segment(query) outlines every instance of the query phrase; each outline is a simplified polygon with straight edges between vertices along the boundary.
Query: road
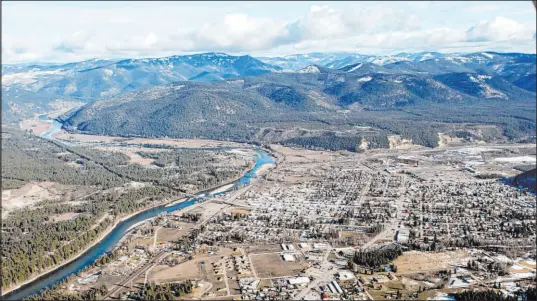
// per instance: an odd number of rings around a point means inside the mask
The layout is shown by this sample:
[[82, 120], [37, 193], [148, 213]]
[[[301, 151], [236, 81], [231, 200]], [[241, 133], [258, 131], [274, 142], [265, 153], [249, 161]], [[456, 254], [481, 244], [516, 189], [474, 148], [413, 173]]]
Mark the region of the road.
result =
[[[384, 230], [375, 236], [365, 244], [361, 246], [361, 249], [366, 249], [374, 245], [378, 241], [382, 239], [387, 240], [394, 240], [398, 225], [401, 220], [402, 216], [402, 210], [403, 212], [402, 204], [404, 196], [405, 182], [405, 176], [402, 176], [401, 181], [399, 188], [399, 197], [395, 198], [395, 204], [396, 208], [395, 215], [391, 220], [390, 223], [386, 224]], [[388, 178], [386, 185], [384, 189], [383, 195], [385, 195], [388, 188], [388, 184], [391, 178], [391, 174]]]
[[328, 257], [332, 248], [331, 246], [327, 244], [327, 250], [325, 254], [321, 263], [320, 262], [321, 268], [317, 269], [309, 268], [312, 269], [310, 272], [316, 279], [312, 282], [304, 289], [296, 295], [291, 298], [294, 300], [300, 300], [310, 293], [311, 289], [318, 286], [322, 283], [327, 283], [333, 280], [335, 280], [333, 274], [330, 270], [331, 265], [328, 261]]
[[[115, 294], [121, 290], [126, 284], [135, 279], [142, 273], [145, 273], [144, 284], [148, 283], [147, 282], [148, 272], [170, 253], [163, 252], [146, 264], [139, 269], [130, 276], [116, 285], [116, 286], [110, 293], [105, 296], [105, 299], [107, 299]], [[234, 200], [243, 194], [251, 188], [256, 182], [248, 186], [237, 191], [228, 199], [226, 203]], [[230, 206], [225, 206], [217, 212], [208, 218], [204, 220], [200, 223], [200, 226], [205, 224], [213, 217], [220, 213]], [[158, 227], [155, 231], [153, 246], [154, 249], [156, 249], [156, 245], [158, 230], [163, 227]], [[226, 282], [227, 295], [230, 295], [229, 287], [227, 279], [227, 276], [224, 272], [225, 283]]]
[[140, 274], [144, 273], [159, 263], [162, 259], [166, 257], [169, 253], [163, 252], [145, 264], [132, 274], [125, 279], [119, 283], [115, 285], [114, 289], [112, 289], [105, 297], [104, 295], [104, 299], [109, 299], [114, 295], [116, 294], [130, 282], [136, 279]]
[[162, 227], [158, 226], [160, 227], [158, 227], [155, 229], [154, 238], [153, 247], [153, 251], [156, 251], [156, 247], [158, 232]]
[[207, 286], [209, 287], [202, 289], [204, 290], [200, 290], [194, 294], [193, 299], [199, 299], [203, 298], [203, 295], [207, 292], [213, 287], [212, 283], [202, 281], [199, 285], [203, 287]]

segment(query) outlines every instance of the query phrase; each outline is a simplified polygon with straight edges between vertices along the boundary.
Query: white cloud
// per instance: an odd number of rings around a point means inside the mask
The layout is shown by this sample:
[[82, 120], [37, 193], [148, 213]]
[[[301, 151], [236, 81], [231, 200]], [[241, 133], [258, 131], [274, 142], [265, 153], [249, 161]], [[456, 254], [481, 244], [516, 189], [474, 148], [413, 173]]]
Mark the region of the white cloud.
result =
[[321, 7], [313, 5], [304, 18], [298, 21], [299, 26], [303, 39], [336, 38], [344, 36], [353, 36], [365, 33], [391, 31], [405, 31], [419, 28], [419, 19], [415, 14], [388, 7], [368, 7], [364, 8], [360, 7], [351, 7], [346, 10], [339, 10], [324, 6]]
[[478, 24], [467, 31], [468, 41], [495, 41], [518, 40], [532, 40], [535, 30], [513, 20], [499, 16], [490, 21], [482, 21]]
[[342, 12], [325, 6], [321, 7], [313, 5], [310, 10], [303, 20], [300, 21], [300, 27], [304, 38], [325, 38], [341, 36], [349, 31], [349, 25]]
[[278, 38], [286, 36], [288, 32], [285, 28], [286, 23], [272, 20], [268, 18], [254, 18], [244, 14], [230, 14], [217, 21], [209, 22], [204, 23], [199, 29], [195, 29], [184, 35], [176, 35], [175, 40], [187, 39], [194, 43], [190, 50], [200, 50], [204, 49], [244, 51], [259, 50], [265, 49], [273, 47], [275, 42]]
[[468, 10], [466, 11], [474, 13], [487, 12], [494, 12], [500, 10], [501, 8], [500, 6], [492, 4], [483, 4], [485, 5], [481, 5], [471, 6], [466, 9]]
[[[282, 53], [320, 51], [366, 51], [370, 53], [382, 53], [400, 51], [454, 49], [502, 50], [535, 52], [535, 25], [531, 25], [527, 14], [519, 18], [502, 9], [474, 4], [472, 13], [454, 13], [452, 21], [444, 22], [446, 10], [460, 4], [454, 3], [421, 3], [417, 2], [361, 5], [363, 3], [331, 5], [332, 3], [305, 6], [301, 4], [300, 9], [294, 11], [295, 18], [277, 18], [274, 14], [279, 11], [265, 12], [262, 4], [250, 3], [239, 8], [233, 5], [199, 4], [155, 4], [154, 8], [135, 6], [104, 7], [94, 6], [89, 7], [63, 6], [59, 2], [53, 7], [22, 3], [3, 7], [3, 21], [2, 53], [4, 62], [81, 60], [96, 57], [133, 57], [150, 56], [155, 57], [189, 52], [216, 51], [262, 55], [270, 53]], [[498, 17], [494, 14], [499, 10], [507, 17]], [[521, 11], [521, 5], [512, 11]]]
[[149, 33], [145, 39], [145, 44], [148, 46], [154, 45], [157, 41], [157, 36], [152, 32], [150, 33]]

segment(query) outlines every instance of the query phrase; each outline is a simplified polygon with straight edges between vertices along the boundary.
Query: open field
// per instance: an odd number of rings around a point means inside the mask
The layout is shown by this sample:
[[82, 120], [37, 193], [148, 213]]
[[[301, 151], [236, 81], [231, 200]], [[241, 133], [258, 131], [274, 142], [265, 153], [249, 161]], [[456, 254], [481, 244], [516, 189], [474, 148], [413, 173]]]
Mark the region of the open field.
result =
[[224, 208], [229, 206], [230, 205], [211, 202], [206, 202], [201, 205], [193, 209], [188, 211], [189, 214], [202, 214], [200, 221], [202, 221], [212, 216]]
[[161, 228], [158, 230], [157, 237], [157, 244], [161, 242], [169, 242], [174, 241], [187, 234], [193, 227], [194, 229], [194, 225], [188, 223], [178, 222], [176, 223], [182, 228], [180, 229], [165, 228]]
[[59, 196], [53, 187], [57, 184], [53, 182], [38, 182], [36, 183], [30, 183], [26, 184], [22, 187], [17, 189], [6, 190], [2, 191], [2, 217], [6, 216], [11, 210], [24, 207], [29, 206], [46, 199], [53, 199]]
[[78, 213], [73, 212], [70, 212], [61, 214], [57, 215], [54, 215], [50, 217], [50, 221], [55, 222], [65, 221], [68, 220], [72, 220], [78, 216], [80, 214]]
[[395, 260], [394, 263], [397, 267], [397, 274], [404, 274], [438, 270], [449, 268], [453, 264], [459, 264], [462, 262], [466, 263], [465, 259], [468, 255], [467, 251], [461, 250], [459, 251], [451, 251], [432, 253], [413, 251], [406, 252]]
[[218, 254], [204, 254], [195, 256], [192, 260], [179, 264], [173, 267], [170, 267], [166, 265], [159, 265], [152, 269], [148, 277], [148, 281], [154, 281], [158, 283], [170, 281], [181, 281], [191, 279], [199, 279], [201, 275], [199, 266], [200, 262], [204, 262], [207, 276], [214, 274], [212, 271], [212, 264], [222, 259], [221, 256], [229, 256], [232, 254], [232, 250], [227, 248], [219, 248]]
[[309, 265], [305, 262], [295, 261], [288, 262], [283, 260], [280, 253], [272, 253], [266, 254], [260, 254], [259, 255], [251, 254], [250, 257], [255, 270], [260, 278], [276, 277], [297, 275], [301, 271]]
[[251, 213], [251, 211], [249, 210], [240, 209], [230, 208], [229, 212], [230, 211], [233, 214], [244, 214], [246, 215]]
[[82, 196], [90, 193], [92, 189], [59, 184], [54, 182], [33, 182], [26, 184], [21, 188], [2, 191], [2, 218], [6, 217], [14, 209], [30, 206], [45, 200], [58, 200], [63, 197], [67, 201], [71, 196], [74, 198]]
[[34, 134], [39, 136], [40, 135], [47, 131], [51, 126], [51, 122], [50, 121], [40, 120], [33, 120], [29, 119], [31, 120], [23, 120], [20, 124], [20, 128], [24, 130], [32, 130]]
[[278, 244], [273, 244], [269, 245], [252, 245], [247, 247], [246, 250], [249, 255], [251, 255], [263, 253], [268, 253], [279, 252], [282, 250], [280, 245]]
[[154, 159], [148, 158], [144, 158], [137, 154], [137, 152], [162, 152], [168, 150], [156, 149], [147, 148], [125, 147], [116, 147], [104, 146], [94, 147], [100, 150], [107, 151], [120, 152], [126, 155], [130, 158], [130, 164], [138, 164], [142, 165], [149, 166], [154, 162]]
[[79, 134], [69, 133], [63, 130], [56, 135], [57, 139], [74, 140], [82, 142], [111, 142], [118, 141], [134, 144], [155, 144], [187, 148], [214, 148], [228, 146], [239, 147], [243, 144], [232, 142], [226, 142], [214, 140], [196, 139], [164, 139], [142, 138], [128, 138], [116, 136], [105, 136], [97, 135]]
[[309, 162], [314, 161], [321, 162], [325, 162], [330, 161], [338, 157], [340, 153], [346, 153], [344, 152], [321, 151], [317, 151], [300, 149], [278, 145], [271, 145], [271, 148], [278, 152], [284, 156], [286, 161], [290, 163]]

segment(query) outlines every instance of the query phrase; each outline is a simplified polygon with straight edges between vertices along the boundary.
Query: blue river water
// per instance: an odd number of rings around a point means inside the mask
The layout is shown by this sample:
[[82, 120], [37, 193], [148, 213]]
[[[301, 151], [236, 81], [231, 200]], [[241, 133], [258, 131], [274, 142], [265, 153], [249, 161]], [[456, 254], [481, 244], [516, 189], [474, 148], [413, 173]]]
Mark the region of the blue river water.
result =
[[[48, 139], [53, 139], [53, 137], [51, 135], [60, 130], [61, 130], [62, 126], [62, 124], [56, 120], [52, 120], [52, 124], [50, 128], [41, 135], [41, 137]], [[40, 117], [44, 115], [41, 115], [38, 119], [45, 120], [47, 119], [43, 119]]]
[[[230, 191], [239, 186], [249, 184], [252, 179], [256, 178], [256, 171], [264, 165], [274, 163], [275, 159], [261, 149], [253, 149], [257, 154], [254, 167], [249, 171], [245, 175], [235, 182], [233, 186], [227, 190], [216, 194], [206, 193], [201, 193], [190, 199], [167, 207], [164, 205], [146, 210], [121, 222], [106, 236], [99, 242], [82, 255], [71, 262], [41, 277], [2, 297], [5, 300], [20, 300], [38, 292], [57, 283], [72, 274], [77, 273], [82, 270], [104, 254], [112, 250], [122, 237], [127, 234], [130, 227], [138, 223], [158, 215], [164, 212], [168, 213], [190, 206], [207, 197], [219, 195]], [[52, 139], [51, 134], [61, 129], [61, 123], [54, 121], [53, 125], [54, 129], [50, 129], [41, 135], [44, 138]]]

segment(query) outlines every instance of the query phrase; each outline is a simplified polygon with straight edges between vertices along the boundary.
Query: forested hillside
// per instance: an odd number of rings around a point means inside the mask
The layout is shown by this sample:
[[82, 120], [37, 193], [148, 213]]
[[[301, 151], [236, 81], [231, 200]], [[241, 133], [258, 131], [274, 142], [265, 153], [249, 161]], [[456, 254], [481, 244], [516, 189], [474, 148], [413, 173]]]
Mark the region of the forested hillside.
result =
[[237, 160], [239, 155], [212, 150], [164, 150], [160, 152], [140, 152], [141, 156], [155, 159], [153, 166], [144, 166], [130, 162], [130, 158], [123, 153], [99, 150], [86, 147], [69, 146], [37, 137], [14, 128], [2, 127], [2, 191], [18, 189], [30, 183], [51, 182], [67, 187], [91, 192], [83, 195], [69, 193], [67, 188], [54, 197], [29, 204], [15, 204], [2, 219], [2, 287], [6, 288], [23, 281], [74, 256], [85, 248], [111, 226], [117, 217], [172, 200], [186, 197], [183, 192], [193, 193], [221, 185], [239, 177], [248, 166], [244, 160]]
[[[532, 141], [535, 137], [535, 93], [521, 88], [501, 77], [471, 73], [421, 74], [397, 73], [361, 73], [356, 66], [341, 70], [313, 66], [296, 73], [271, 73], [260, 76], [210, 83], [181, 82], [98, 101], [62, 118], [69, 129], [98, 134], [129, 136], [202, 138], [296, 145], [316, 148], [357, 150], [365, 138], [369, 148], [388, 147], [388, 135], [399, 135], [421, 145], [433, 147], [438, 145], [438, 133], [447, 133], [453, 136], [489, 141]], [[480, 126], [488, 126], [487, 130], [475, 130]]]
[[253, 76], [281, 70], [280, 68], [266, 64], [250, 56], [233, 56], [221, 53], [204, 53], [191, 55], [166, 57], [162, 58], [114, 60], [93, 60], [64, 64], [9, 65], [3, 66], [2, 85], [2, 116], [5, 120], [16, 121], [18, 117], [30, 117], [34, 114], [52, 110], [55, 107], [48, 104], [59, 100], [68, 101], [89, 102], [104, 97], [114, 96], [144, 88], [153, 87], [179, 81], [189, 80], [205, 82], [214, 81], [243, 76]]

